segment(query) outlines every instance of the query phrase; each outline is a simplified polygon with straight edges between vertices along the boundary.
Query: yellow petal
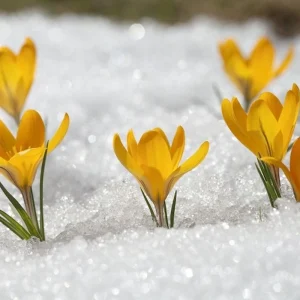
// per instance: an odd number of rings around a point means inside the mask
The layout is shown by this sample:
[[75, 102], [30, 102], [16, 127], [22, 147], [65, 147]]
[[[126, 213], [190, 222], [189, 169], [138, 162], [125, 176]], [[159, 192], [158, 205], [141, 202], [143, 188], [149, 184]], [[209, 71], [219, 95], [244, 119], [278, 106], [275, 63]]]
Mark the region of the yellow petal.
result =
[[16, 91], [18, 84], [20, 76], [20, 71], [17, 67], [17, 57], [9, 48], [5, 47], [1, 47], [0, 50], [0, 106], [8, 113], [13, 116], [16, 116], [18, 113], [18, 100], [16, 96]]
[[42, 160], [45, 150], [44, 146], [37, 148], [26, 150], [15, 154], [8, 162], [4, 168], [7, 170], [11, 177], [11, 180], [19, 189], [32, 186], [38, 167]]
[[293, 146], [291, 151], [290, 166], [290, 172], [294, 188], [297, 197], [297, 201], [300, 201], [300, 138], [298, 138], [295, 142]]
[[1, 157], [7, 160], [13, 153], [13, 148], [15, 145], [15, 139], [11, 132], [10, 131], [2, 121], [0, 119], [0, 133], [1, 131], [0, 140], [0, 157]]
[[281, 64], [274, 73], [274, 77], [276, 77], [282, 74], [288, 67], [292, 60], [294, 56], [294, 49], [295, 48], [291, 47], [288, 52], [285, 58]]
[[165, 141], [168, 147], [170, 148], [170, 144], [168, 139], [165, 133], [161, 128], [157, 127], [158, 128], [155, 128], [152, 130], [158, 132]]
[[48, 152], [50, 152], [54, 150], [61, 142], [65, 136], [68, 130], [70, 121], [69, 118], [69, 116], [66, 112], [64, 116], [64, 117], [59, 127], [52, 138], [49, 141], [48, 148]]
[[44, 123], [41, 117], [37, 111], [33, 110], [27, 110], [22, 117], [18, 130], [16, 140], [16, 147], [17, 151], [22, 151], [31, 148], [35, 148], [43, 146], [45, 141], [45, 128]]
[[19, 54], [17, 58], [17, 66], [21, 73], [17, 87], [16, 94], [16, 98], [18, 102], [17, 111], [20, 113], [22, 110], [26, 99], [30, 90], [34, 77], [36, 66], [36, 49], [35, 45], [31, 39], [27, 38], [24, 44], [21, 49]]
[[173, 169], [177, 168], [180, 162], [184, 151], [185, 145], [185, 132], [182, 126], [178, 126], [172, 143], [171, 150], [171, 154]]
[[228, 40], [220, 44], [219, 45], [219, 50], [222, 57], [224, 61], [225, 62], [233, 56], [236, 56], [242, 60], [244, 60], [240, 51], [237, 45], [234, 40], [230, 39], [228, 39]]
[[279, 119], [279, 126], [283, 135], [283, 143], [284, 155], [286, 152], [293, 134], [296, 121], [298, 116], [299, 111], [299, 107], [297, 110], [298, 102], [295, 93], [291, 91], [288, 91], [286, 95], [285, 101], [284, 103], [282, 112]]
[[273, 94], [269, 92], [262, 93], [259, 97], [260, 100], [264, 100], [267, 104], [275, 117], [278, 120], [282, 111], [282, 105], [279, 99]]
[[252, 100], [269, 82], [273, 76], [273, 66], [275, 51], [271, 42], [266, 38], [261, 38], [258, 42], [254, 48], [250, 56], [249, 61], [249, 67], [251, 71], [251, 86], [249, 95]]
[[143, 188], [151, 200], [157, 205], [161, 205], [165, 199], [166, 199], [167, 195], [165, 192], [165, 181], [163, 178], [161, 173], [156, 169], [155, 168], [144, 165], [142, 165], [143, 173], [143, 175], [140, 180], [142, 183]]
[[137, 159], [137, 142], [135, 138], [133, 130], [132, 129], [128, 131], [127, 138], [127, 145], [128, 153], [135, 159]]
[[246, 113], [237, 99], [238, 98], [233, 98], [232, 103], [232, 108], [233, 114], [235, 118], [235, 119], [238, 123], [241, 128], [244, 132], [247, 130], [247, 115]]
[[239, 49], [234, 40], [230, 39], [219, 45], [219, 50], [224, 62], [224, 68], [226, 72], [232, 81], [244, 95], [245, 90], [248, 83], [249, 71], [246, 59], [242, 55]]
[[[209, 143], [210, 142], [206, 141], [199, 147], [197, 151], [180, 166], [174, 171], [170, 177], [176, 177], [176, 181], [186, 173], [190, 171], [199, 165], [205, 158], [209, 150]], [[175, 183], [174, 181], [173, 186]]]
[[[279, 131], [279, 127], [276, 119], [266, 102], [262, 100], [255, 100], [250, 107], [248, 115], [247, 124], [248, 131], [259, 133], [266, 146], [269, 151], [269, 155], [272, 156], [277, 149], [273, 149], [274, 140], [277, 135]], [[263, 156], [265, 156], [264, 153], [259, 153]]]
[[115, 134], [113, 140], [113, 146], [115, 154], [116, 155], [118, 159], [125, 168], [138, 179], [140, 178], [143, 172], [139, 165], [133, 159], [129, 154], [122, 143], [120, 138], [118, 134]]
[[300, 98], [299, 100], [300, 94], [299, 87], [294, 83], [292, 87], [292, 90], [295, 94], [298, 100], [299, 103]]
[[225, 122], [230, 130], [235, 136], [242, 144], [256, 155], [257, 155], [257, 145], [250, 139], [245, 130], [243, 130], [243, 125], [241, 124], [240, 126], [239, 122], [234, 115], [232, 104], [233, 100], [231, 103], [228, 99], [224, 99], [221, 106], [222, 110], [222, 114]]
[[158, 170], [164, 178], [168, 177], [172, 170], [172, 162], [169, 147], [164, 137], [157, 131], [152, 130], [143, 134], [138, 144], [138, 156], [140, 165], [145, 165], [149, 167], [152, 167]]

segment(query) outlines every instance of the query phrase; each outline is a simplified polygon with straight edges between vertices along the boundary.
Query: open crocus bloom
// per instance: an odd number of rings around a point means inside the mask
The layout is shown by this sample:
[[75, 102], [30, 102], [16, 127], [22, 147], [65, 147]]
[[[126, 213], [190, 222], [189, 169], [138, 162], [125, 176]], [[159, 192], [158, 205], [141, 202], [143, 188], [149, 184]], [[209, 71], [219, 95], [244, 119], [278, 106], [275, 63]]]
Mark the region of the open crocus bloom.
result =
[[[2, 121], [0, 119], [0, 130], [1, 134], [0, 145], [0, 172], [18, 188], [19, 188], [23, 195], [32, 186], [38, 167], [42, 160], [46, 149], [45, 138], [45, 126], [43, 120], [37, 111], [33, 110], [27, 110], [24, 114], [20, 122], [16, 138], [12, 134]], [[48, 149], [48, 153], [54, 150], [60, 143], [64, 137], [69, 127], [69, 118], [68, 114], [65, 114], [64, 118], [54, 136], [49, 140]]]
[[30, 90], [34, 77], [36, 65], [36, 49], [32, 40], [28, 38], [25, 41], [18, 54], [16, 54], [6, 47], [0, 47], [0, 106], [18, 122], [19, 122], [20, 116], [28, 94]]
[[291, 90], [287, 91], [283, 106], [276, 96], [268, 92], [261, 95], [251, 105], [248, 113], [245, 112], [236, 98], [231, 101], [225, 98], [222, 103], [222, 112], [224, 120], [231, 131], [240, 142], [258, 157], [270, 156], [280, 161], [282, 160], [286, 153], [292, 136], [299, 113], [300, 97], [299, 89], [295, 83]]
[[256, 44], [251, 53], [249, 58], [245, 58], [240, 51], [234, 40], [231, 39], [227, 40], [219, 45], [219, 50], [223, 60], [225, 72], [226, 72], [232, 81], [238, 88], [244, 96], [247, 103], [247, 105], [262, 91], [273, 78], [275, 78], [284, 72], [292, 60], [294, 52], [293, 48], [290, 48], [285, 58], [278, 68], [274, 68], [275, 50], [272, 44], [268, 39], [263, 37]]
[[207, 141], [202, 144], [194, 154], [181, 165], [179, 165], [184, 151], [185, 143], [185, 133], [183, 128], [179, 126], [174, 137], [171, 146], [164, 132], [159, 127], [144, 133], [138, 143], [131, 129], [127, 135], [127, 149], [124, 147], [118, 134], [114, 134], [113, 145], [116, 156], [123, 165], [138, 181], [140, 185], [154, 204], [156, 209], [160, 224], [162, 224], [162, 214], [164, 202], [169, 193], [177, 181], [186, 173], [190, 171], [201, 163], [207, 154], [209, 149], [209, 144]]
[[300, 202], [300, 138], [298, 138], [295, 142], [293, 146], [291, 151], [290, 164], [290, 169], [279, 160], [272, 157], [263, 157], [262, 160], [269, 164], [273, 165], [282, 169], [292, 186], [297, 203], [298, 202]]

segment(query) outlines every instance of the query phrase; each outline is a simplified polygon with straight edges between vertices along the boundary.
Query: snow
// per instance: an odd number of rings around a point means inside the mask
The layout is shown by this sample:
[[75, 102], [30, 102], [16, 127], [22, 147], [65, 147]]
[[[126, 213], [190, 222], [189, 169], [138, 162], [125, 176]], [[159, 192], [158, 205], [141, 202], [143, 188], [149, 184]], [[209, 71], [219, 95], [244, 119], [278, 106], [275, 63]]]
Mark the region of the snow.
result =
[[[52, 153], [46, 169], [45, 196], [45, 211], [47, 242], [21, 241], [0, 225], [0, 299], [27, 300], [47, 299], [51, 300], [158, 299], [266, 300], [283, 299], [300, 300], [299, 244], [300, 220], [299, 206], [292, 200], [292, 192], [283, 178], [284, 198], [278, 201], [279, 211], [271, 210], [267, 197], [254, 166], [255, 158], [233, 138], [221, 118], [218, 100], [213, 92], [212, 85], [217, 85], [224, 96], [230, 98], [238, 94], [223, 72], [216, 44], [228, 37], [235, 37], [247, 53], [261, 35], [269, 35], [277, 46], [279, 58], [283, 57], [291, 42], [300, 51], [300, 40], [280, 40], [272, 34], [268, 24], [257, 20], [238, 25], [221, 23], [207, 18], [200, 18], [188, 23], [171, 27], [144, 20], [141, 24], [117, 23], [101, 18], [66, 15], [61, 17], [50, 17], [37, 12], [28, 12], [15, 15], [0, 15], [0, 42], [17, 50], [26, 36], [32, 37], [38, 46], [38, 69], [36, 79], [26, 106], [39, 110], [48, 121], [49, 136], [53, 133], [64, 113], [69, 112], [71, 119], [70, 130], [62, 145]], [[178, 182], [178, 204], [174, 230], [154, 229], [146, 206], [136, 183], [115, 157], [112, 148], [112, 136], [117, 131], [124, 138], [127, 131], [132, 127], [138, 137], [145, 130], [161, 126], [171, 138], [179, 124], [185, 127], [187, 139], [186, 158], [204, 141], [209, 140], [211, 144], [209, 155], [201, 165]], [[267, 88], [282, 98], [298, 78], [300, 63], [296, 58], [287, 72]], [[12, 211], [2, 194], [0, 204], [5, 211]], [[0, 116], [14, 129], [14, 123], [1, 111]]]

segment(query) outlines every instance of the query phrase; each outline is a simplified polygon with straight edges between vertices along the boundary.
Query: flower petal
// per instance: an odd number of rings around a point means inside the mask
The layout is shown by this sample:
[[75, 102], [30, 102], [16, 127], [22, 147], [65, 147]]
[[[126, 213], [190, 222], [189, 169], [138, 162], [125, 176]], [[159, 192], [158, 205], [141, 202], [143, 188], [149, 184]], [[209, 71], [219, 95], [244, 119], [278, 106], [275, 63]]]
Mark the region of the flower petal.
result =
[[[206, 141], [199, 147], [197, 151], [180, 166], [174, 171], [170, 177], [176, 177], [177, 179], [176, 181], [182, 176], [186, 173], [190, 171], [199, 165], [205, 158], [209, 150], [209, 143], [210, 142]], [[174, 181], [173, 186], [175, 183]]]
[[251, 71], [251, 86], [249, 95], [252, 100], [269, 82], [273, 76], [273, 66], [275, 51], [271, 42], [266, 38], [261, 38], [258, 42], [252, 51], [249, 60], [249, 67]]
[[36, 148], [27, 150], [16, 153], [8, 162], [5, 168], [12, 176], [13, 178], [12, 182], [19, 188], [23, 188], [32, 186], [38, 167], [42, 160], [45, 152], [45, 148], [43, 147]]
[[299, 110], [298, 100], [295, 94], [295, 93], [291, 91], [291, 90], [287, 92], [282, 112], [279, 119], [279, 126], [282, 132], [283, 136], [283, 144], [284, 154], [285, 154], [287, 150], [294, 131], [296, 121], [297, 121]]
[[[239, 120], [237, 120], [235, 114], [234, 116], [233, 108], [233, 104], [234, 98], [231, 103], [228, 99], [224, 99], [221, 106], [222, 110], [222, 114], [225, 122], [230, 130], [233, 134], [242, 144], [256, 155], [257, 155], [257, 144], [253, 141], [251, 139], [248, 135], [248, 133], [244, 130], [243, 129], [243, 124], [240, 124]], [[243, 123], [243, 121], [240, 122]]]
[[180, 162], [184, 151], [185, 145], [185, 132], [182, 126], [178, 126], [174, 137], [170, 151], [171, 151], [171, 156], [172, 160], [173, 170], [178, 167], [178, 166]]
[[35, 148], [43, 146], [45, 141], [45, 128], [44, 123], [40, 115], [37, 111], [33, 110], [27, 110], [22, 117], [18, 130], [16, 140], [16, 148], [18, 152], [21, 151], [32, 148]]
[[264, 92], [266, 93], [262, 93], [259, 97], [260, 100], [264, 100], [267, 104], [275, 117], [278, 120], [282, 111], [283, 106], [282, 105], [279, 99], [273, 94], [269, 92]]
[[30, 90], [34, 77], [36, 66], [36, 48], [34, 42], [29, 38], [27, 38], [24, 44], [21, 49], [19, 54], [17, 58], [17, 66], [21, 73], [17, 87], [16, 93], [17, 105], [17, 111], [20, 113], [22, 110], [26, 99]]
[[49, 153], [55, 149], [61, 142], [64, 138], [68, 130], [70, 121], [69, 116], [66, 112], [64, 116], [64, 117], [59, 127], [52, 138], [49, 141], [48, 147], [48, 151]]
[[13, 148], [15, 145], [15, 139], [11, 132], [10, 131], [2, 121], [0, 119], [0, 133], [1, 131], [0, 140], [0, 157], [1, 157], [7, 160], [13, 153]]
[[127, 145], [128, 153], [135, 159], [137, 159], [137, 142], [135, 138], [133, 130], [132, 129], [128, 131], [127, 138]]
[[225, 62], [233, 56], [235, 56], [242, 60], [244, 60], [240, 51], [237, 45], [233, 39], [229, 39], [224, 42], [219, 44], [219, 51], [222, 57], [224, 62]]
[[17, 57], [9, 48], [5, 47], [1, 47], [0, 50], [0, 106], [8, 113], [13, 116], [16, 116], [18, 113], [18, 100], [16, 97], [16, 91], [18, 84], [20, 76], [20, 71], [17, 67]]
[[285, 58], [282, 62], [281, 64], [274, 73], [274, 77], [276, 77], [282, 74], [288, 67], [292, 60], [294, 56], [294, 49], [295, 48], [291, 47], [288, 52]]
[[172, 170], [172, 162], [169, 147], [165, 139], [158, 131], [152, 130], [143, 134], [138, 144], [138, 160], [140, 165], [145, 165], [149, 167], [152, 167], [158, 170], [162, 174], [163, 178], [167, 178], [171, 174]]
[[[275, 117], [266, 102], [262, 100], [255, 100], [250, 107], [248, 115], [247, 124], [248, 131], [257, 132], [261, 137], [268, 150], [270, 156], [273, 155], [276, 150], [277, 149], [273, 149], [274, 140], [280, 130], [278, 123]], [[263, 156], [267, 156], [264, 152], [259, 154]]]
[[146, 193], [152, 201], [154, 203], [157, 205], [161, 205], [166, 198], [167, 196], [165, 188], [165, 181], [160, 171], [152, 167], [146, 165], [142, 165], [143, 172], [143, 176], [140, 179], [143, 188]]
[[297, 138], [297, 139], [294, 144], [291, 151], [290, 166], [290, 173], [293, 181], [294, 187], [297, 197], [297, 201], [300, 201], [300, 138]]
[[166, 143], [170, 150], [170, 144], [168, 139], [165, 133], [161, 128], [157, 127], [152, 130], [157, 132], [161, 135], [162, 139], [163, 137]]
[[246, 59], [242, 55], [239, 49], [234, 40], [230, 39], [219, 45], [219, 50], [223, 60], [224, 64], [224, 68], [226, 72], [232, 81], [239, 89], [243, 93], [245, 93], [245, 89], [248, 82], [249, 72]]
[[140, 178], [143, 172], [139, 165], [133, 159], [129, 154], [122, 143], [119, 135], [115, 133], [113, 140], [113, 146], [115, 154], [116, 155], [118, 159], [125, 168], [138, 179]]

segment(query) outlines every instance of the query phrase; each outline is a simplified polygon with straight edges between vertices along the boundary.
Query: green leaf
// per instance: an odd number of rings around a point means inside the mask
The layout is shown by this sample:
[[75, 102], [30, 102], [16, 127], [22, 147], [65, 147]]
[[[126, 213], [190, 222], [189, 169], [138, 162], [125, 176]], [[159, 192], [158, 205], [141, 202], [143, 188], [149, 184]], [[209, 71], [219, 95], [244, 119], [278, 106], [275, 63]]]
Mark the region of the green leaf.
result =
[[159, 225], [157, 219], [151, 206], [143, 190], [141, 189], [143, 188], [140, 188], [143, 195], [145, 201], [150, 211], [152, 219], [156, 224], [157, 228]]
[[47, 155], [48, 151], [48, 147], [49, 141], [47, 141], [46, 147], [46, 151], [45, 151], [42, 163], [40, 177], [40, 228], [42, 239], [43, 240], [45, 240], [44, 220], [44, 212], [43, 207], [44, 193], [43, 189], [44, 183], [44, 175], [46, 163]]
[[19, 236], [21, 236], [25, 239], [27, 240], [30, 239], [31, 236], [29, 232], [20, 224], [13, 218], [9, 215], [3, 211], [1, 209], [0, 211], [0, 215], [2, 215], [11, 225], [15, 230], [14, 232], [18, 232], [19, 234]]
[[176, 189], [174, 196], [171, 209], [170, 218], [170, 228], [173, 228], [174, 227], [175, 213], [176, 204], [177, 196], [177, 191]]
[[0, 216], [0, 222], [5, 226], [8, 228], [14, 233], [21, 239], [23, 240], [26, 239], [24, 235], [23, 235], [17, 230], [16, 230], [14, 226], [5, 219]]
[[288, 147], [287, 152], [289, 152], [292, 148], [295, 142], [292, 142]]
[[164, 210], [165, 218], [166, 226], [169, 230], [169, 226], [168, 219], [167, 210], [166, 201], [164, 201]]
[[14, 207], [17, 211], [24, 222], [29, 232], [32, 236], [37, 236], [35, 237], [41, 238], [40, 234], [39, 233], [33, 223], [31, 219], [27, 213], [24, 209], [19, 203], [6, 189], [0, 181], [0, 187], [3, 192], [10, 202]]
[[268, 195], [270, 202], [271, 206], [276, 209], [275, 201], [277, 198], [281, 197], [281, 194], [273, 175], [268, 164], [265, 163], [258, 158], [257, 159], [257, 164], [255, 164], [257, 170], [264, 185]]

